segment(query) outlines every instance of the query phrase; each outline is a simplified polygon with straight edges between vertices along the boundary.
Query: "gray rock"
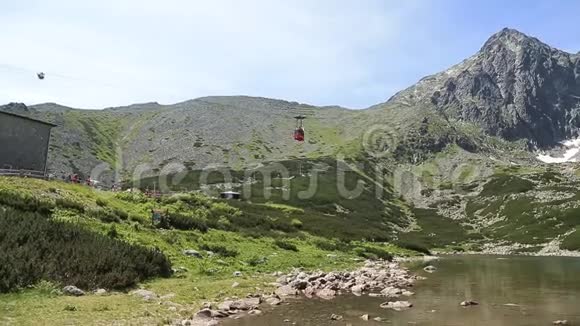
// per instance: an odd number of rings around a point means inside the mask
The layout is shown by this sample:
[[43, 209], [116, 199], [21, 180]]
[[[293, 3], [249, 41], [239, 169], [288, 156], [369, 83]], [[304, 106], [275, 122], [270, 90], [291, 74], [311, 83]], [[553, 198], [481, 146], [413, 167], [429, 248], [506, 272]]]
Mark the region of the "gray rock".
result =
[[432, 266], [433, 265], [429, 265], [423, 268], [423, 270], [427, 272], [432, 273], [435, 271], [436, 271], [436, 267]]
[[140, 289], [132, 292], [131, 291], [131, 295], [140, 297], [144, 300], [148, 301], [153, 300], [158, 298], [157, 294], [151, 291], [142, 289]]
[[233, 276], [236, 277], [240, 277], [242, 276], [242, 272], [238, 271], [234, 271], [236, 272], [233, 272]]
[[335, 291], [331, 289], [323, 289], [316, 291], [315, 295], [322, 299], [328, 300], [333, 299], [336, 295], [336, 291]]
[[343, 316], [335, 314], [332, 314], [330, 317], [330, 319], [335, 321], [339, 321], [343, 319]]
[[360, 316], [361, 319], [365, 321], [368, 321], [369, 319], [369, 315], [367, 314], [363, 314], [365, 315]]
[[274, 297], [269, 297], [265, 299], [265, 302], [270, 305], [273, 306], [280, 305], [282, 303], [282, 299], [278, 297], [272, 296]]
[[280, 287], [275, 290], [275, 294], [281, 297], [288, 296], [293, 296], [298, 294], [298, 291], [290, 286], [286, 285]]
[[552, 323], [555, 325], [568, 325], [568, 320], [557, 320]]
[[201, 254], [197, 250], [189, 249], [185, 249], [187, 250], [183, 250], [183, 254], [190, 257], [201, 258], [203, 258]]
[[460, 304], [460, 305], [465, 307], [470, 306], [474, 306], [480, 304], [476, 301], [470, 300], [465, 300], [467, 301], [462, 301]]
[[226, 312], [219, 310], [203, 309], [199, 311], [196, 314], [197, 317], [208, 318], [224, 318], [229, 316], [230, 315]]
[[108, 292], [104, 289], [98, 289], [95, 291], [95, 295], [100, 296], [106, 295], [107, 293]]
[[258, 306], [261, 302], [261, 298], [257, 297], [258, 298], [249, 298], [238, 300], [235, 301], [230, 304], [230, 310], [240, 310], [245, 311], [254, 309], [258, 307]]
[[234, 282], [231, 287], [234, 288], [238, 287], [240, 284], [241, 283], [235, 282]]
[[69, 286], [65, 286], [62, 290], [63, 294], [71, 296], [81, 296], [85, 295], [85, 292], [77, 287], [76, 286], [68, 285]]
[[379, 306], [382, 308], [388, 309], [392, 309], [398, 311], [410, 308], [413, 306], [411, 302], [405, 301], [389, 301], [384, 303], [383, 303]]

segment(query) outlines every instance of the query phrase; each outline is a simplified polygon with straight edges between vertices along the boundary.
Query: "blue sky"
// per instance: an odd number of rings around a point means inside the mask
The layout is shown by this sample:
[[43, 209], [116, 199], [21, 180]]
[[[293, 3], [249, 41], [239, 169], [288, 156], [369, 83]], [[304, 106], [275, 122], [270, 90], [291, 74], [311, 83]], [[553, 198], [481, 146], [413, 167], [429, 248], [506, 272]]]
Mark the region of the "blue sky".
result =
[[[327, 0], [206, 0], [105, 0], [95, 1], [57, 0], [45, 1], [19, 0], [0, 0], [0, 103], [15, 101], [31, 104], [53, 102], [80, 108], [100, 108], [152, 101], [168, 104], [208, 95], [248, 95], [278, 98], [319, 105], [340, 105], [352, 108], [363, 108], [384, 101], [397, 91], [411, 85], [423, 76], [440, 71], [475, 53], [490, 35], [505, 27], [511, 27], [536, 37], [553, 46], [574, 53], [580, 51], [580, 36], [577, 25], [580, 1], [470, 1], [448, 0], [433, 1]], [[35, 71], [46, 71], [45, 81], [36, 80]]]

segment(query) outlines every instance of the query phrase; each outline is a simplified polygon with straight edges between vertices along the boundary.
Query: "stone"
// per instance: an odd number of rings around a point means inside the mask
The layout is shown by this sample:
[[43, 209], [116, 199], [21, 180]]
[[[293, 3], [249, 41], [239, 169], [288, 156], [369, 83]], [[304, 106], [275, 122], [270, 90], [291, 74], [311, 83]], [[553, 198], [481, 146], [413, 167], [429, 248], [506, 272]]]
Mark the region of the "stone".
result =
[[281, 299], [277, 297], [273, 296], [274, 297], [269, 297], [265, 299], [265, 302], [270, 305], [273, 306], [280, 305], [282, 303], [282, 299]]
[[288, 296], [294, 296], [298, 294], [298, 291], [290, 286], [286, 285], [280, 287], [275, 290], [275, 294], [281, 297]]
[[557, 320], [552, 323], [555, 325], [568, 325], [568, 321], [566, 320]]
[[[234, 301], [230, 300], [226, 300], [218, 305], [218, 309], [227, 311], [231, 309], [231, 305], [232, 305]], [[211, 308], [209, 307], [208, 307], [206, 308]]]
[[259, 298], [249, 298], [238, 300], [235, 301], [230, 304], [230, 310], [241, 310], [245, 311], [255, 309], [261, 302], [261, 298], [257, 297]]
[[330, 317], [330, 319], [335, 321], [339, 321], [343, 319], [343, 316], [335, 314], [332, 314]]
[[394, 309], [392, 310], [398, 311], [410, 308], [413, 306], [411, 302], [405, 301], [387, 301], [389, 302], [385, 302], [380, 305], [381, 308], [390, 309]]
[[374, 318], [373, 319], [373, 320], [378, 322], [382, 322], [384, 320], [380, 317], [376, 317]]
[[107, 293], [108, 292], [104, 289], [98, 289], [95, 291], [95, 295], [100, 296], [106, 295]]
[[258, 315], [262, 314], [262, 311], [257, 309], [253, 309], [255, 310], [252, 310], [247, 314], [252, 315]]
[[187, 250], [183, 250], [183, 254], [190, 257], [201, 258], [203, 258], [201, 254], [197, 250], [189, 249], [185, 249]]
[[414, 295], [414, 292], [409, 291], [407, 290], [403, 290], [402, 293], [402, 295], [406, 296], [410, 296]]
[[300, 280], [296, 280], [290, 283], [290, 287], [291, 286], [296, 289], [300, 290], [304, 290], [308, 286], [308, 282], [307, 281], [303, 279], [298, 279]]
[[432, 266], [433, 265], [429, 265], [425, 267], [424, 266], [423, 270], [429, 273], [434, 273], [432, 272], [436, 271], [436, 267]]
[[132, 292], [131, 293], [132, 295], [140, 297], [144, 300], [147, 301], [153, 300], [158, 298], [157, 294], [151, 291], [142, 289], [140, 289]]
[[77, 287], [72, 285], [68, 285], [63, 288], [62, 291], [65, 295], [74, 296], [81, 296], [85, 295], [85, 292]]
[[234, 288], [238, 287], [240, 284], [241, 283], [235, 282], [234, 282], [231, 287]]
[[367, 314], [362, 314], [364, 315], [360, 316], [360, 320], [361, 319], [365, 321], [368, 321], [369, 319], [369, 315]]
[[242, 276], [242, 272], [238, 271], [234, 271], [236, 272], [233, 272], [233, 276], [236, 277], [240, 277]]
[[390, 286], [385, 288], [380, 292], [385, 296], [390, 297], [398, 297], [401, 293], [402, 295], [402, 290], [398, 288]]
[[460, 304], [460, 305], [465, 307], [470, 306], [474, 306], [480, 304], [476, 301], [470, 300], [465, 300], [467, 301], [462, 301]]
[[177, 307], [173, 306], [169, 306], [167, 309], [168, 311], [175, 312], [177, 311]]
[[351, 288], [351, 292], [356, 295], [358, 296], [362, 295], [363, 289], [364, 291], [365, 286], [361, 284], [357, 285], [356, 285]]
[[333, 299], [336, 295], [336, 291], [331, 289], [325, 288], [327, 289], [323, 289], [316, 291], [315, 295], [322, 299], [328, 300]]
[[228, 313], [221, 310], [202, 309], [196, 313], [197, 318], [198, 317], [205, 318], [224, 318], [229, 316], [229, 314]]

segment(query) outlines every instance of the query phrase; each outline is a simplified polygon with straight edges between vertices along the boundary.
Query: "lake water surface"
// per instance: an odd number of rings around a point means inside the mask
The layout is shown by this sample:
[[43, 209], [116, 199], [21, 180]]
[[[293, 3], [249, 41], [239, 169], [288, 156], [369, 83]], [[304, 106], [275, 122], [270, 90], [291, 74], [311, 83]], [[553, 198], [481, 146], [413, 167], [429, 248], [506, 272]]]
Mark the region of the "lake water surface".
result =
[[[424, 272], [419, 266], [416, 273], [426, 276], [427, 280], [418, 281], [413, 289], [415, 295], [407, 299], [415, 305], [409, 310], [397, 312], [380, 308], [383, 298], [374, 298], [364, 295], [360, 297], [349, 295], [340, 296], [330, 301], [314, 299], [306, 299], [294, 301], [271, 310], [265, 310], [263, 315], [227, 321], [224, 325], [251, 326], [304, 325], [466, 325], [551, 325], [554, 320], [568, 320], [569, 325], [580, 325], [580, 258], [550, 257], [449, 256], [430, 263], [437, 267], [437, 271], [431, 274]], [[479, 302], [478, 306], [462, 307], [458, 304], [465, 299], [472, 299]], [[330, 321], [331, 314], [338, 314], [344, 316], [342, 321]], [[364, 314], [369, 314], [371, 320], [366, 322], [359, 318]], [[385, 320], [381, 322], [372, 321], [373, 317], [380, 317]]]

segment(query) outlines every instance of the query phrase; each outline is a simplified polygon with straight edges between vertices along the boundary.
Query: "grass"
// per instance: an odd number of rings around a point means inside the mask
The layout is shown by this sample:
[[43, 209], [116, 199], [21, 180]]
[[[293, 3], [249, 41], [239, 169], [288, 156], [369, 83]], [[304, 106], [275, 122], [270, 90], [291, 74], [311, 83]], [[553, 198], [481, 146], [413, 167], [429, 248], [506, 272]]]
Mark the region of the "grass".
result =
[[[40, 320], [48, 324], [96, 324], [131, 323], [156, 325], [177, 318], [191, 316], [201, 305], [203, 301], [216, 300], [235, 295], [241, 296], [251, 292], [272, 290], [268, 283], [273, 281], [272, 272], [285, 271], [298, 267], [313, 270], [344, 270], [354, 268], [361, 257], [389, 257], [393, 255], [417, 255], [416, 251], [405, 249], [390, 243], [364, 241], [360, 238], [341, 245], [341, 241], [333, 238], [338, 233], [333, 230], [317, 233], [316, 222], [326, 216], [314, 210], [335, 207], [321, 198], [310, 206], [297, 209], [295, 204], [269, 205], [264, 201], [258, 205], [245, 202], [224, 202], [196, 194], [181, 194], [158, 201], [136, 194], [97, 191], [81, 185], [74, 185], [56, 181], [50, 182], [38, 180], [0, 177], [0, 191], [9, 191], [19, 196], [42, 199], [51, 213], [53, 219], [76, 224], [93, 232], [109, 235], [126, 242], [160, 250], [170, 259], [172, 266], [181, 271], [166, 279], [153, 279], [139, 285], [162, 295], [173, 293], [174, 297], [168, 300], [182, 305], [176, 312], [169, 311], [166, 306], [143, 301], [122, 292], [116, 292], [104, 297], [89, 295], [81, 297], [66, 297], [46, 290], [46, 286], [20, 290], [14, 293], [0, 295], [0, 323], [35, 324]], [[159, 229], [152, 226], [149, 214], [152, 208], [204, 218], [211, 227], [205, 232], [194, 230]], [[107, 223], [88, 214], [92, 209], [110, 209], [128, 217]], [[331, 227], [348, 234], [352, 225], [348, 223], [341, 224], [338, 222]], [[200, 251], [203, 258], [188, 257], [182, 253], [186, 248]], [[242, 277], [233, 277], [233, 271], [242, 271]], [[0, 205], [10, 206], [11, 201], [5, 199]], [[297, 228], [295, 219], [301, 220], [304, 224]], [[231, 288], [233, 281], [241, 283], [239, 287]], [[337, 244], [322, 248], [321, 243]], [[332, 237], [319, 235], [332, 233]], [[214, 256], [205, 251], [214, 251]], [[63, 283], [53, 287], [59, 289]]]

